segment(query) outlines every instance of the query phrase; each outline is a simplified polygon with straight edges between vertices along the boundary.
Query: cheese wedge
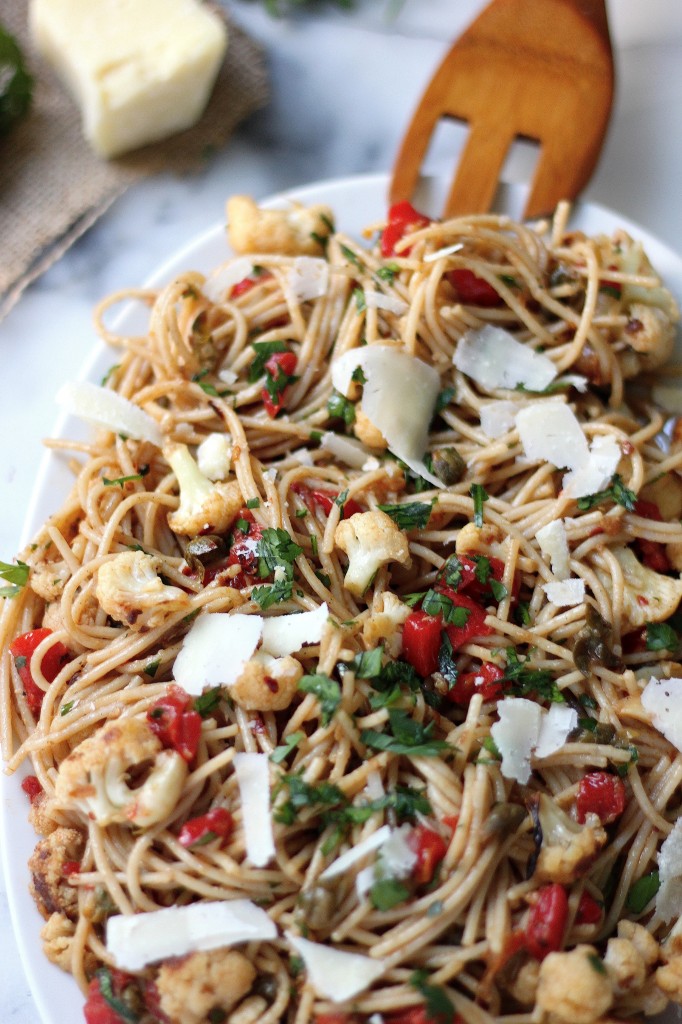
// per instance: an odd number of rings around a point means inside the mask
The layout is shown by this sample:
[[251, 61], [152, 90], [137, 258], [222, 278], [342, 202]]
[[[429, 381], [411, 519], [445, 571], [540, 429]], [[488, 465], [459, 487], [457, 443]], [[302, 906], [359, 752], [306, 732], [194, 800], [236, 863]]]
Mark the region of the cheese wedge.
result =
[[108, 159], [193, 126], [203, 113], [227, 46], [227, 32], [222, 19], [196, 0], [31, 0], [29, 13], [32, 36], [40, 53], [50, 62], [81, 108], [84, 134], [96, 152]]

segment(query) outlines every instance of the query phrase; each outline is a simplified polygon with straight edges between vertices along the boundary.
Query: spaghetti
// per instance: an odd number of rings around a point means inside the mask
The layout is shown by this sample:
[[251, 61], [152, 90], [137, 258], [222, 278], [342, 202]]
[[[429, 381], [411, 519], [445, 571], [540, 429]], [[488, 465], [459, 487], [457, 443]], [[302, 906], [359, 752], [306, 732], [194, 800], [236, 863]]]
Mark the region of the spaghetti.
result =
[[[363, 246], [333, 229], [331, 210], [262, 211], [243, 198], [230, 201], [231, 238], [238, 255], [209, 277], [187, 272], [159, 291], [116, 294], [97, 310], [100, 335], [123, 353], [104, 385], [144, 411], [163, 443], [109, 426], [88, 443], [51, 442], [72, 455], [76, 480], [69, 498], [5, 575], [11, 583], [2, 615], [2, 741], [11, 771], [30, 758], [31, 819], [42, 837], [29, 864], [48, 957], [73, 975], [85, 993], [87, 1021], [360, 1022], [395, 1024], [575, 1021], [648, 1014], [682, 999], [674, 858], [682, 765], [670, 696], [681, 677], [675, 616], [682, 592], [682, 445], [678, 422], [654, 404], [642, 379], [670, 358], [678, 310], [638, 244], [626, 236], [590, 238], [569, 229], [563, 206], [550, 226], [527, 227], [490, 214], [437, 223], [401, 203]], [[240, 901], [263, 913], [273, 937], [200, 942], [164, 955], [150, 946], [135, 969], [118, 953], [111, 921], [153, 919], [159, 910]], [[151, 309], [146, 337], [117, 336], [104, 324], [109, 307], [131, 296]], [[221, 663], [213, 666], [201, 631], [215, 623]], [[310, 637], [296, 639], [299, 613], [313, 613]], [[560, 418], [578, 432], [548, 440]]]

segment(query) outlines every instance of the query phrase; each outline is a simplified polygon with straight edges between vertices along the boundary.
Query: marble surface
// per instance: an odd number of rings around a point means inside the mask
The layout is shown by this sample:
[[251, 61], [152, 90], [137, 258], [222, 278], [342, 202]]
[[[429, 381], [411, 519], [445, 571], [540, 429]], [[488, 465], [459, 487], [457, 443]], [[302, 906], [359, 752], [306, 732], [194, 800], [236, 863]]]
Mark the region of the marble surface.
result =
[[[271, 105], [245, 123], [226, 149], [211, 159], [200, 174], [183, 180], [165, 174], [132, 187], [62, 259], [24, 294], [18, 305], [0, 325], [0, 355], [3, 367], [0, 406], [0, 559], [11, 560], [19, 547], [23, 522], [41, 460], [41, 439], [49, 434], [56, 418], [53, 393], [60, 382], [78, 376], [95, 340], [90, 315], [94, 303], [112, 290], [138, 285], [175, 250], [223, 217], [225, 197], [243, 191], [259, 197], [310, 181], [389, 169], [403, 130], [425, 84], [452, 39], [482, 4], [475, 0], [359, 0], [352, 14], [329, 8], [276, 21], [267, 15], [260, 3], [226, 0], [236, 19], [265, 45], [273, 85]], [[682, 161], [682, 6], [667, 0], [611, 0], [610, 16], [617, 57], [618, 89], [613, 121], [598, 169], [585, 195], [627, 214], [679, 250], [682, 219], [679, 180]], [[0, 882], [0, 1021], [4, 1024], [37, 1024], [38, 1017], [13, 942], [4, 883]], [[462, 134], [438, 136], [426, 169], [448, 168], [453, 161], [447, 148], [461, 146]], [[529, 173], [531, 155], [527, 148], [513, 155], [506, 176], [522, 181]], [[11, 259], [12, 253], [3, 250], [0, 259]]]

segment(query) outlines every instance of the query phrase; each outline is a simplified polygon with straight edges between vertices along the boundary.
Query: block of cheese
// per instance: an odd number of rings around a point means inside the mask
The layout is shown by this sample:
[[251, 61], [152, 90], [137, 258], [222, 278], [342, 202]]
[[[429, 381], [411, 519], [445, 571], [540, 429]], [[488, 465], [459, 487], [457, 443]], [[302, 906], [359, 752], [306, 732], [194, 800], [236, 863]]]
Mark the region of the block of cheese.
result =
[[184, 130], [196, 122], [206, 106], [227, 46], [227, 30], [220, 17], [197, 0], [30, 0], [30, 28], [38, 50], [51, 63], [81, 108], [84, 135], [98, 154], [110, 158]]

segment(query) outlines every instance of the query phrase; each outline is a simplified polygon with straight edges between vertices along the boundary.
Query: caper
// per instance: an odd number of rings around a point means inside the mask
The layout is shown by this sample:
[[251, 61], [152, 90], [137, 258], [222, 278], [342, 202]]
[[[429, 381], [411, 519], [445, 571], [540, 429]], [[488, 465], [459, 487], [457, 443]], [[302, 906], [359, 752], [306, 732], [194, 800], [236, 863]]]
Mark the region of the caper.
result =
[[524, 806], [508, 802], [503, 802], [494, 805], [483, 826], [482, 831], [484, 839], [496, 837], [505, 837], [515, 832], [528, 813]]
[[260, 996], [266, 1000], [268, 1004], [274, 1003], [278, 993], [278, 985], [276, 977], [272, 974], [266, 973], [258, 977], [253, 987], [253, 993]]
[[588, 605], [586, 617], [586, 624], [579, 633], [573, 649], [573, 656], [575, 665], [583, 675], [589, 676], [592, 666], [597, 665], [614, 668], [620, 663], [611, 648], [612, 638], [612, 628], [602, 617], [596, 609]]
[[222, 556], [226, 550], [226, 545], [224, 539], [217, 535], [207, 534], [192, 538], [185, 547], [185, 559], [192, 572], [197, 575], [203, 580], [204, 567], [212, 561]]
[[334, 913], [336, 901], [334, 894], [331, 890], [322, 885], [315, 885], [310, 889], [303, 891], [298, 898], [298, 906], [302, 912], [306, 924], [313, 929], [319, 929], [328, 925]]
[[446, 486], [458, 483], [466, 473], [466, 463], [454, 445], [442, 448], [437, 448], [431, 454], [432, 470]]

